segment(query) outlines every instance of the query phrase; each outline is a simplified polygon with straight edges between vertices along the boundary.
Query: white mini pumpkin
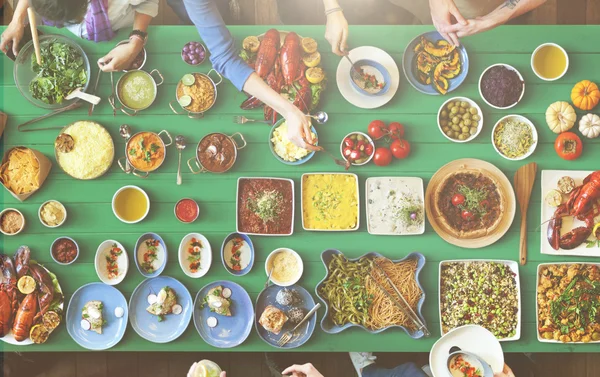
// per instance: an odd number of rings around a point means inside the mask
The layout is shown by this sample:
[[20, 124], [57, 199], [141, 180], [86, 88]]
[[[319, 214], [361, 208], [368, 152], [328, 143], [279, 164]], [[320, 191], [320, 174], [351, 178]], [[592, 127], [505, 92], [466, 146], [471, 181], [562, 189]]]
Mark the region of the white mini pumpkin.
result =
[[571, 129], [574, 125], [576, 121], [577, 116], [574, 109], [568, 102], [562, 101], [557, 101], [549, 106], [546, 112], [546, 121], [550, 129], [555, 133], [559, 134], [567, 131]]
[[579, 129], [582, 134], [588, 138], [595, 138], [600, 136], [600, 116], [591, 113], [582, 117], [579, 123]]

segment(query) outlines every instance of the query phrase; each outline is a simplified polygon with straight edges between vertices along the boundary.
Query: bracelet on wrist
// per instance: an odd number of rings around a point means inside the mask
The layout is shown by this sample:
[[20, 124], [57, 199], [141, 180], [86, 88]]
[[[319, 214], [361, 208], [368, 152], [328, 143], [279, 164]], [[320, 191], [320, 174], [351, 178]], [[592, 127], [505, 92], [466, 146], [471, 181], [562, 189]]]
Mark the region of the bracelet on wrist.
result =
[[327, 16], [334, 13], [339, 12], [343, 12], [343, 8], [339, 7], [334, 7], [336, 8], [332, 8], [325, 11], [325, 15]]
[[138, 35], [131, 35], [129, 38], [130, 42], [131, 41], [135, 39], [135, 40], [139, 40], [142, 44], [142, 46], [145, 46], [146, 41], [147, 40]]

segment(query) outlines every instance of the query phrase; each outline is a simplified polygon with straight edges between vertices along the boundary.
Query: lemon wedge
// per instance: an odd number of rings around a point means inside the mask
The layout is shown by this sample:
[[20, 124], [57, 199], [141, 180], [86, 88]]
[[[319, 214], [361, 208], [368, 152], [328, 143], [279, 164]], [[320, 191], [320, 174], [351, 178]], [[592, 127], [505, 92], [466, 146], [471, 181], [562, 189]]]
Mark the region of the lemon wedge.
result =
[[321, 56], [319, 52], [318, 51], [311, 54], [306, 55], [303, 57], [303, 61], [306, 66], [310, 68], [311, 68], [315, 67], [319, 65], [321, 61]]
[[27, 276], [22, 276], [18, 281], [17, 286], [20, 292], [25, 295], [32, 293], [35, 289], [36, 287], [36, 283], [34, 279], [30, 276], [25, 275]]
[[309, 68], [306, 72], [306, 77], [309, 82], [313, 84], [317, 84], [321, 82], [325, 77], [325, 75], [323, 69], [319, 67], [315, 67], [313, 68]]
[[303, 49], [307, 54], [311, 54], [317, 51], [318, 45], [316, 41], [312, 38], [308, 37], [304, 37], [303, 39], [302, 37], [301, 44]]
[[248, 36], [243, 40], [242, 47], [245, 50], [249, 51], [253, 53], [258, 51], [260, 44], [258, 37], [254, 36]]

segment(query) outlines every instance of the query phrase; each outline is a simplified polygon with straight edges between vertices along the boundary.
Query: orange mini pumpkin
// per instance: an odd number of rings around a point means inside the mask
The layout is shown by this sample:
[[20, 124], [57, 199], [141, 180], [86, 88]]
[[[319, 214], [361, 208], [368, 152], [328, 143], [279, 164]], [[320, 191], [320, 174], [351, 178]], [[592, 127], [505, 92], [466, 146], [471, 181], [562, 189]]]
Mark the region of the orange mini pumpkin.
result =
[[599, 103], [600, 99], [600, 91], [598, 87], [595, 83], [588, 80], [583, 80], [576, 84], [573, 88], [571, 94], [571, 99], [574, 105], [578, 108], [582, 110], [590, 110], [594, 108]]

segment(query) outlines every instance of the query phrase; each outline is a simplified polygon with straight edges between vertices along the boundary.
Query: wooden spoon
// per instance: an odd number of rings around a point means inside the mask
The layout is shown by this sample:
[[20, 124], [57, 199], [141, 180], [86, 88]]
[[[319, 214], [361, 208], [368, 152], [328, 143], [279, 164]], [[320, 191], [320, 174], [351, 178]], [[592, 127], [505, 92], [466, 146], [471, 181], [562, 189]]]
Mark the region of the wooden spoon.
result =
[[519, 260], [521, 265], [525, 265], [527, 260], [527, 213], [531, 194], [536, 177], [537, 169], [537, 164], [533, 162], [519, 168], [515, 174], [514, 181], [515, 190], [521, 213], [521, 225], [520, 248], [520, 253]]
[[37, 64], [41, 66], [41, 54], [38, 34], [37, 27], [36, 17], [34, 12], [32, 8], [28, 6], [27, 10], [31, 31], [32, 39], [34, 47], [36, 58]]

